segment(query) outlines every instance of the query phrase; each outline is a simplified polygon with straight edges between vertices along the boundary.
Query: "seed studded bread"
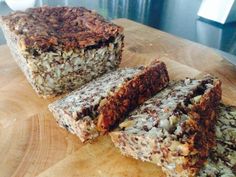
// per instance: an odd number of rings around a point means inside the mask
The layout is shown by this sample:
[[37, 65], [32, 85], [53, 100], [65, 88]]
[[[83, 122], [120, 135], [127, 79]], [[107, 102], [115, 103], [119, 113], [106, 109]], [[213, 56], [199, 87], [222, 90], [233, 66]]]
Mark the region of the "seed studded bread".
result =
[[203, 167], [200, 171], [198, 175], [200, 177], [235, 177], [236, 175], [236, 107], [221, 104], [218, 108], [218, 116], [216, 124], [216, 146], [211, 149], [207, 160]]
[[[98, 119], [104, 107], [106, 108], [110, 107], [112, 110], [112, 115], [109, 115], [109, 119], [115, 120], [114, 123], [118, 122], [131, 110], [136, 106], [154, 94], [168, 85], [169, 79], [165, 64], [162, 62], [156, 62], [146, 68], [131, 68], [121, 69], [108, 73], [97, 79], [85, 85], [81, 88], [73, 92], [67, 96], [49, 105], [49, 109], [51, 110], [59, 125], [67, 129], [78, 136], [82, 142], [93, 139], [100, 134], [97, 127]], [[111, 102], [111, 98], [115, 100], [116, 105]], [[132, 95], [132, 97], [125, 97], [127, 94]], [[140, 91], [137, 89], [142, 87], [144, 90]], [[120, 95], [123, 91], [125, 91], [124, 95]], [[120, 96], [126, 99], [119, 99]], [[144, 79], [150, 77], [150, 79]], [[118, 115], [121, 117], [116, 117]]]
[[9, 47], [14, 58], [19, 66], [38, 95], [45, 97], [50, 97], [76, 89], [91, 80], [109, 71], [116, 69], [120, 63], [123, 45], [123, 28], [105, 20], [102, 16], [94, 12], [81, 7], [41, 7], [25, 10], [27, 11], [17, 11], [9, 15], [0, 17], [0, 23], [6, 38]]
[[199, 80], [193, 79], [187, 79], [175, 82], [173, 82], [166, 88], [147, 101], [130, 114], [119, 126], [118, 130], [110, 133], [112, 140], [117, 148], [118, 147], [123, 155], [131, 156], [137, 159], [154, 163], [162, 167], [163, 171], [169, 176], [181, 177], [194, 176], [207, 158], [208, 151], [214, 144], [214, 128], [216, 117], [215, 109], [221, 98], [221, 83], [220, 81], [209, 76]]

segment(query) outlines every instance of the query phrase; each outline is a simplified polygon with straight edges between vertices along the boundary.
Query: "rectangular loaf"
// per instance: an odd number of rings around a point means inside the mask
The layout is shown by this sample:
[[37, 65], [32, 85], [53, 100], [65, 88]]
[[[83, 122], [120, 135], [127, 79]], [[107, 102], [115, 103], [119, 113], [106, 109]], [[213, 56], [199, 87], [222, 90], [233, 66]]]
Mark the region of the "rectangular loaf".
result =
[[45, 97], [50, 97], [73, 90], [79, 87], [104, 73], [116, 69], [120, 63], [123, 45], [123, 39], [124, 37], [122, 28], [106, 20], [101, 16], [94, 12], [81, 7], [40, 7], [26, 10], [27, 11], [17, 11], [9, 15], [0, 17], [0, 24], [3, 30], [8, 45], [15, 60], [38, 95]]
[[[121, 121], [127, 113], [156, 93], [168, 85], [169, 79], [165, 64], [158, 61], [147, 67], [117, 69], [119, 70], [108, 73], [85, 85], [81, 88], [71, 93], [67, 96], [49, 105], [49, 107], [60, 126], [64, 127], [79, 137], [82, 142], [93, 139], [100, 134], [98, 130], [103, 133], [104, 127], [100, 127], [105, 124], [107, 132], [114, 126]], [[106, 115], [101, 118], [101, 115]]]
[[169, 176], [181, 177], [194, 176], [198, 171], [207, 157], [208, 151], [214, 144], [214, 128], [216, 117], [215, 109], [221, 98], [221, 81], [208, 76], [198, 80], [188, 78], [184, 80], [173, 82], [165, 89], [146, 102], [134, 111], [119, 125], [119, 129], [110, 133], [113, 142], [120, 150], [122, 154], [133, 157], [137, 159], [154, 163], [162, 167], [163, 171]]
[[217, 108], [218, 114], [218, 116], [216, 124], [216, 146], [211, 149], [207, 160], [203, 167], [200, 171], [198, 175], [200, 177], [235, 177], [236, 175], [236, 107], [222, 104]]

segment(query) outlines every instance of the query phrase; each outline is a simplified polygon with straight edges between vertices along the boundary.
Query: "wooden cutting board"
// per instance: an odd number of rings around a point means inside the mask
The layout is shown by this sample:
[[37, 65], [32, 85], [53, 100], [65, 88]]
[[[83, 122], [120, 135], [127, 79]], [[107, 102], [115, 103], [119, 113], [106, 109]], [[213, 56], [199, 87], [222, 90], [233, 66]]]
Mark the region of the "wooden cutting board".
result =
[[[118, 150], [114, 148], [108, 136], [102, 137], [90, 144], [82, 144], [77, 137], [68, 133], [63, 129], [59, 128], [47, 108], [48, 103], [52, 102], [52, 99], [46, 100], [39, 98], [35, 93], [14, 61], [7, 46], [4, 45], [0, 47], [0, 151], [0, 177], [6, 177], [13, 176], [18, 177], [25, 176], [29, 177], [34, 176], [46, 176], [65, 177], [70, 176], [87, 177], [134, 177], [165, 176], [162, 172], [160, 168], [148, 163], [141, 162], [121, 155]], [[171, 35], [126, 19], [119, 19], [114, 21], [125, 28], [125, 47], [121, 67], [129, 66], [146, 65], [150, 63], [153, 59], [159, 59], [166, 62], [171, 79], [180, 79], [187, 76], [192, 77], [198, 76], [207, 73], [213, 74], [221, 79], [223, 83], [223, 99], [225, 103], [236, 105], [236, 68], [210, 49], [201, 45], [182, 39], [175, 37]]]

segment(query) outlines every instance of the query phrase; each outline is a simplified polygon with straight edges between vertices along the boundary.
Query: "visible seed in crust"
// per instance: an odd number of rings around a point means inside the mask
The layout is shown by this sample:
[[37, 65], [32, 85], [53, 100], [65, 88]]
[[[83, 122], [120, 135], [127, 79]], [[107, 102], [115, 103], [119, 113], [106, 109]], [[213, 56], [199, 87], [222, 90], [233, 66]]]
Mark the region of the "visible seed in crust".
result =
[[129, 120], [125, 121], [120, 124], [119, 125], [120, 128], [127, 128], [133, 126], [135, 122], [133, 121], [135, 120]]

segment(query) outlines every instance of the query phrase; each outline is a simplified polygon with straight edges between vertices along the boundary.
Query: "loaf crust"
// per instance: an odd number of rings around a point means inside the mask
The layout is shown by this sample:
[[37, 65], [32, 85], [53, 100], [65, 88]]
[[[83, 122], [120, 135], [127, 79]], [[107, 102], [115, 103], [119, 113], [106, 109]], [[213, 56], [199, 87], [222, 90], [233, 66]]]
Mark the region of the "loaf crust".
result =
[[221, 83], [220, 81], [209, 76], [200, 80], [188, 79], [170, 84], [170, 86], [147, 101], [133, 112], [125, 121], [120, 124], [119, 130], [110, 133], [113, 142], [120, 150], [122, 154], [146, 161], [154, 163], [162, 167], [163, 171], [169, 176], [195, 176], [206, 159], [209, 151], [215, 144], [215, 133], [214, 129], [216, 118], [216, 108], [221, 98]]
[[102, 16], [95, 12], [81, 7], [41, 7], [37, 8], [31, 8], [24, 11], [18, 11], [11, 14], [7, 16], [3, 16], [2, 19], [6, 26], [8, 26], [11, 31], [20, 37], [21, 50], [28, 50], [32, 52], [37, 52], [35, 50], [48, 51], [54, 50], [60, 48], [67, 51], [80, 48], [84, 48], [88, 47], [93, 48], [99, 48], [115, 38], [119, 34], [123, 32], [123, 28], [112, 23], [104, 19]]
[[[157, 86], [159, 90], [163, 88], [167, 85], [169, 80], [167, 72], [165, 66], [162, 62], [157, 62], [145, 68], [133, 68], [119, 69], [116, 71], [107, 74], [87, 84], [80, 89], [57, 101], [49, 105], [49, 109], [53, 112], [54, 116], [59, 124], [61, 126], [66, 128], [71, 132], [76, 134], [80, 138], [82, 142], [96, 138], [100, 133], [97, 129], [98, 117], [100, 117], [101, 112], [104, 106], [108, 107], [107, 105], [111, 104], [110, 101], [117, 93], [121, 94], [124, 89], [129, 93], [133, 95], [133, 99], [137, 100], [141, 99], [141, 95], [145, 96], [145, 98], [152, 95], [146, 92], [138, 93], [131, 93], [134, 88], [130, 87], [130, 83], [136, 83], [137, 88], [136, 89], [142, 86], [143, 82], [135, 82], [141, 79], [146, 78], [146, 76], [151, 76], [153, 79], [146, 82], [151, 82], [153, 86]], [[116, 107], [111, 107], [112, 111], [117, 111], [122, 118], [131, 108], [128, 103], [127, 106], [122, 108], [122, 112]], [[124, 102], [119, 102], [117, 101], [117, 106]], [[141, 102], [135, 101], [136, 106]], [[148, 88], [147, 92], [151, 91]], [[120, 100], [125, 102], [125, 99]], [[158, 81], [162, 79], [162, 81]]]

